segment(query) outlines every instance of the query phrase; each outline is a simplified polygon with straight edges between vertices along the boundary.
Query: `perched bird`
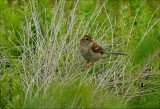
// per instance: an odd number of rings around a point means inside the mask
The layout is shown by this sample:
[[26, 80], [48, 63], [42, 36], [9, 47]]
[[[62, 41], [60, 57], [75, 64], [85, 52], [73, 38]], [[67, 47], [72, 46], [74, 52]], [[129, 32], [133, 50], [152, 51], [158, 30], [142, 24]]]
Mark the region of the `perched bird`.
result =
[[80, 45], [79, 47], [81, 55], [83, 56], [85, 60], [87, 60], [86, 66], [88, 67], [94, 64], [94, 62], [98, 61], [99, 59], [103, 58], [104, 54], [114, 54], [121, 55], [125, 55], [127, 54], [120, 53], [108, 52], [103, 48], [92, 40], [94, 39], [89, 35], [84, 35], [80, 40]]

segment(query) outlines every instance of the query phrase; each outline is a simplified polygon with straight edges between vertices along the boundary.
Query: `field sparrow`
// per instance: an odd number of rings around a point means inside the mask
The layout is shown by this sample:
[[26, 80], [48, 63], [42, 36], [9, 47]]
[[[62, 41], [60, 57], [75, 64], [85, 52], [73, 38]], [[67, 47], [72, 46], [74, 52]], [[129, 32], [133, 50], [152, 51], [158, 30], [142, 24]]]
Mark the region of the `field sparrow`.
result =
[[103, 58], [103, 55], [106, 54], [114, 54], [121, 55], [125, 55], [127, 54], [120, 53], [108, 52], [103, 48], [92, 40], [94, 39], [89, 35], [84, 35], [80, 40], [80, 45], [79, 47], [81, 55], [83, 56], [85, 60], [87, 60], [86, 66], [88, 67], [94, 64], [94, 62], [98, 61], [99, 59]]

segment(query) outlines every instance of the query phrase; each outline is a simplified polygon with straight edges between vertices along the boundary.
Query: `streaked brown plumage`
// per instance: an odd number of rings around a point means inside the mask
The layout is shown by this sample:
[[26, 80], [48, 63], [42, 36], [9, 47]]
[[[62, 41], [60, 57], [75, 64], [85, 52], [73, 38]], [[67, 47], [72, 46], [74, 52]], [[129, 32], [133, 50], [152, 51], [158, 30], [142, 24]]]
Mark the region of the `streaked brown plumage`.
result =
[[104, 54], [114, 54], [121, 55], [125, 55], [127, 54], [120, 53], [108, 52], [99, 45], [93, 41], [93, 38], [89, 35], [85, 35], [81, 38], [80, 42], [80, 46], [79, 47], [81, 55], [83, 56], [86, 61], [87, 59], [87, 63], [86, 66], [89, 66], [95, 64], [93, 63], [97, 61], [102, 58], [103, 58]]

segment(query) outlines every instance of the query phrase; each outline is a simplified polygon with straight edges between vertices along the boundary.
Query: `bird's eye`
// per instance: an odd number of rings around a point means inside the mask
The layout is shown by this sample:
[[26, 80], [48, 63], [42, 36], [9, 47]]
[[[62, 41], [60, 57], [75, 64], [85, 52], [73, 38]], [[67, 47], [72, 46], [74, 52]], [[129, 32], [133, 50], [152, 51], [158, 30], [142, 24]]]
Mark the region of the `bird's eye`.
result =
[[86, 40], [89, 40], [87, 37]]

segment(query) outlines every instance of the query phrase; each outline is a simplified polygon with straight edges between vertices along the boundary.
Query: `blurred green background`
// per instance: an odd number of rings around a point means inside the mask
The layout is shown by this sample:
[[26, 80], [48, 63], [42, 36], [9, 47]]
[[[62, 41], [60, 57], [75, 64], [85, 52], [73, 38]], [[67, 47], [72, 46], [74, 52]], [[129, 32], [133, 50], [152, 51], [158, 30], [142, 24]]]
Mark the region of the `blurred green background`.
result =
[[[160, 108], [160, 26], [160, 0], [77, 0], [15, 0], [1, 0], [0, 5], [0, 62], [0, 108], [82, 108]], [[89, 34], [93, 36], [96, 42], [100, 43], [109, 50], [124, 52], [128, 54], [126, 57], [118, 57], [114, 56], [106, 57], [104, 64], [99, 63], [92, 68], [87, 69], [83, 69], [84, 60], [73, 51], [77, 51], [79, 40], [84, 34]], [[62, 52], [59, 56], [58, 60], [54, 59], [55, 54], [50, 54], [50, 51], [57, 52], [58, 47], [59, 49], [58, 53]], [[63, 45], [67, 48], [74, 48], [68, 50], [61, 48]], [[35, 73], [40, 72], [41, 77]], [[104, 79], [98, 77], [100, 74]], [[57, 63], [55, 68], [53, 63]], [[104, 78], [103, 75], [109, 75]], [[103, 81], [104, 86], [101, 86]], [[78, 64], [71, 64], [76, 62]], [[54, 60], [51, 59], [52, 55]], [[120, 86], [116, 84], [121, 84]]]

